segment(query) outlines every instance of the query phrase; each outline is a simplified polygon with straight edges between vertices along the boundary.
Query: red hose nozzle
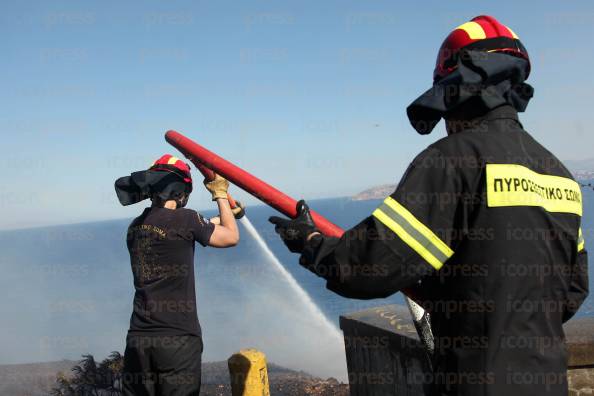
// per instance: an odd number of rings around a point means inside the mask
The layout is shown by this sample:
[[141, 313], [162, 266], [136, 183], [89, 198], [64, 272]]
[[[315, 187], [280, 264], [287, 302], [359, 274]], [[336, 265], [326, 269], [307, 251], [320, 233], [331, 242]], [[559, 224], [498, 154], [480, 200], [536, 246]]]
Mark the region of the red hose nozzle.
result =
[[[200, 169], [199, 164], [212, 172], [216, 172], [231, 182], [275, 209], [289, 217], [294, 218], [297, 216], [296, 207], [297, 201], [249, 173], [226, 160], [177, 132], [172, 130], [167, 132], [165, 136], [166, 140], [181, 152]], [[344, 234], [344, 230], [332, 223], [322, 216], [314, 211], [310, 211], [313, 219], [317, 227], [323, 234], [333, 237], [339, 237]]]

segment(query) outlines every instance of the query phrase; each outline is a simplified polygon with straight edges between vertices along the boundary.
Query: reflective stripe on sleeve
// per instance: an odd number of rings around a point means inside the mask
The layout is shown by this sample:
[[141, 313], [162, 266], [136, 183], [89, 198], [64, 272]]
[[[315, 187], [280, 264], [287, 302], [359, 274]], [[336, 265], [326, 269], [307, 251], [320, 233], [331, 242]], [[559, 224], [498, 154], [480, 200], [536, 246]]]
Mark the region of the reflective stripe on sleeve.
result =
[[391, 197], [387, 197], [384, 201], [373, 213], [373, 216], [395, 233], [402, 240], [432, 266], [436, 269], [440, 269], [443, 265], [453, 254], [453, 250], [428, 228], [416, 218], [404, 207]]
[[582, 251], [584, 248], [585, 242], [582, 231], [581, 226], [579, 229], [578, 235], [577, 248], [578, 252]]

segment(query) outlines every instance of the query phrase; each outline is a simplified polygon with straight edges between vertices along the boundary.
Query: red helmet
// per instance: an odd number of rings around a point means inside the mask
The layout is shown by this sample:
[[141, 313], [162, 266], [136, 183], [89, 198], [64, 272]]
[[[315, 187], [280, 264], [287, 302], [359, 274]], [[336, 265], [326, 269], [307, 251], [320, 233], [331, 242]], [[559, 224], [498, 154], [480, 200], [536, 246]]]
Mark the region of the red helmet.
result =
[[178, 158], [173, 156], [169, 154], [165, 154], [153, 163], [149, 170], [156, 171], [166, 171], [174, 173], [182, 179], [185, 183], [189, 184], [190, 190], [192, 186], [192, 180], [191, 173], [189, 165]]
[[527, 78], [530, 72], [530, 62], [528, 53], [520, 41], [518, 37], [511, 29], [497, 21], [494, 17], [488, 16], [479, 16], [474, 18], [469, 22], [462, 24], [452, 31], [444, 41], [439, 51], [434, 72], [434, 83], [456, 70], [459, 52], [463, 49], [480, 51], [505, 53], [514, 56], [520, 57], [528, 61]]

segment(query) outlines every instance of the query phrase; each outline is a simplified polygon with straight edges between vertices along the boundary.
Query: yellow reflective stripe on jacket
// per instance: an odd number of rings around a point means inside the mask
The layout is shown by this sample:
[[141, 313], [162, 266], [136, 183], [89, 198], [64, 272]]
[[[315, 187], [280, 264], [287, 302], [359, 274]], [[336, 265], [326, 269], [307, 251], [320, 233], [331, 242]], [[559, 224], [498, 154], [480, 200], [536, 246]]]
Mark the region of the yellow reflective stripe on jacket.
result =
[[540, 207], [549, 212], [570, 213], [582, 216], [582, 197], [580, 188], [577, 182], [569, 178], [537, 173], [526, 167], [516, 164], [486, 164], [487, 202], [489, 207], [532, 206]]
[[578, 235], [577, 248], [578, 252], [582, 251], [584, 248], [585, 242], [582, 231], [581, 226], [579, 229]]
[[411, 213], [394, 199], [389, 197], [373, 212], [373, 216], [395, 233], [403, 241], [416, 252], [432, 266], [436, 269], [440, 269], [443, 265], [454, 253], [446, 243], [445, 243], [426, 226], [422, 223]]

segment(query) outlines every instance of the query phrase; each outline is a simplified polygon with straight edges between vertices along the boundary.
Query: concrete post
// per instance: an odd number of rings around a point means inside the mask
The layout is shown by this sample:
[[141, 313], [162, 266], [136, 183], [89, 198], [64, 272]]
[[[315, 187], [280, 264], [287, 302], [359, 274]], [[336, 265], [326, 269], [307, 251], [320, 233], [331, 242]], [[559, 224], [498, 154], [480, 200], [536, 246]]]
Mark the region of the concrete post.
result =
[[266, 358], [263, 352], [253, 349], [244, 349], [233, 355], [228, 360], [228, 365], [230, 374], [232, 393], [233, 396], [270, 396]]

